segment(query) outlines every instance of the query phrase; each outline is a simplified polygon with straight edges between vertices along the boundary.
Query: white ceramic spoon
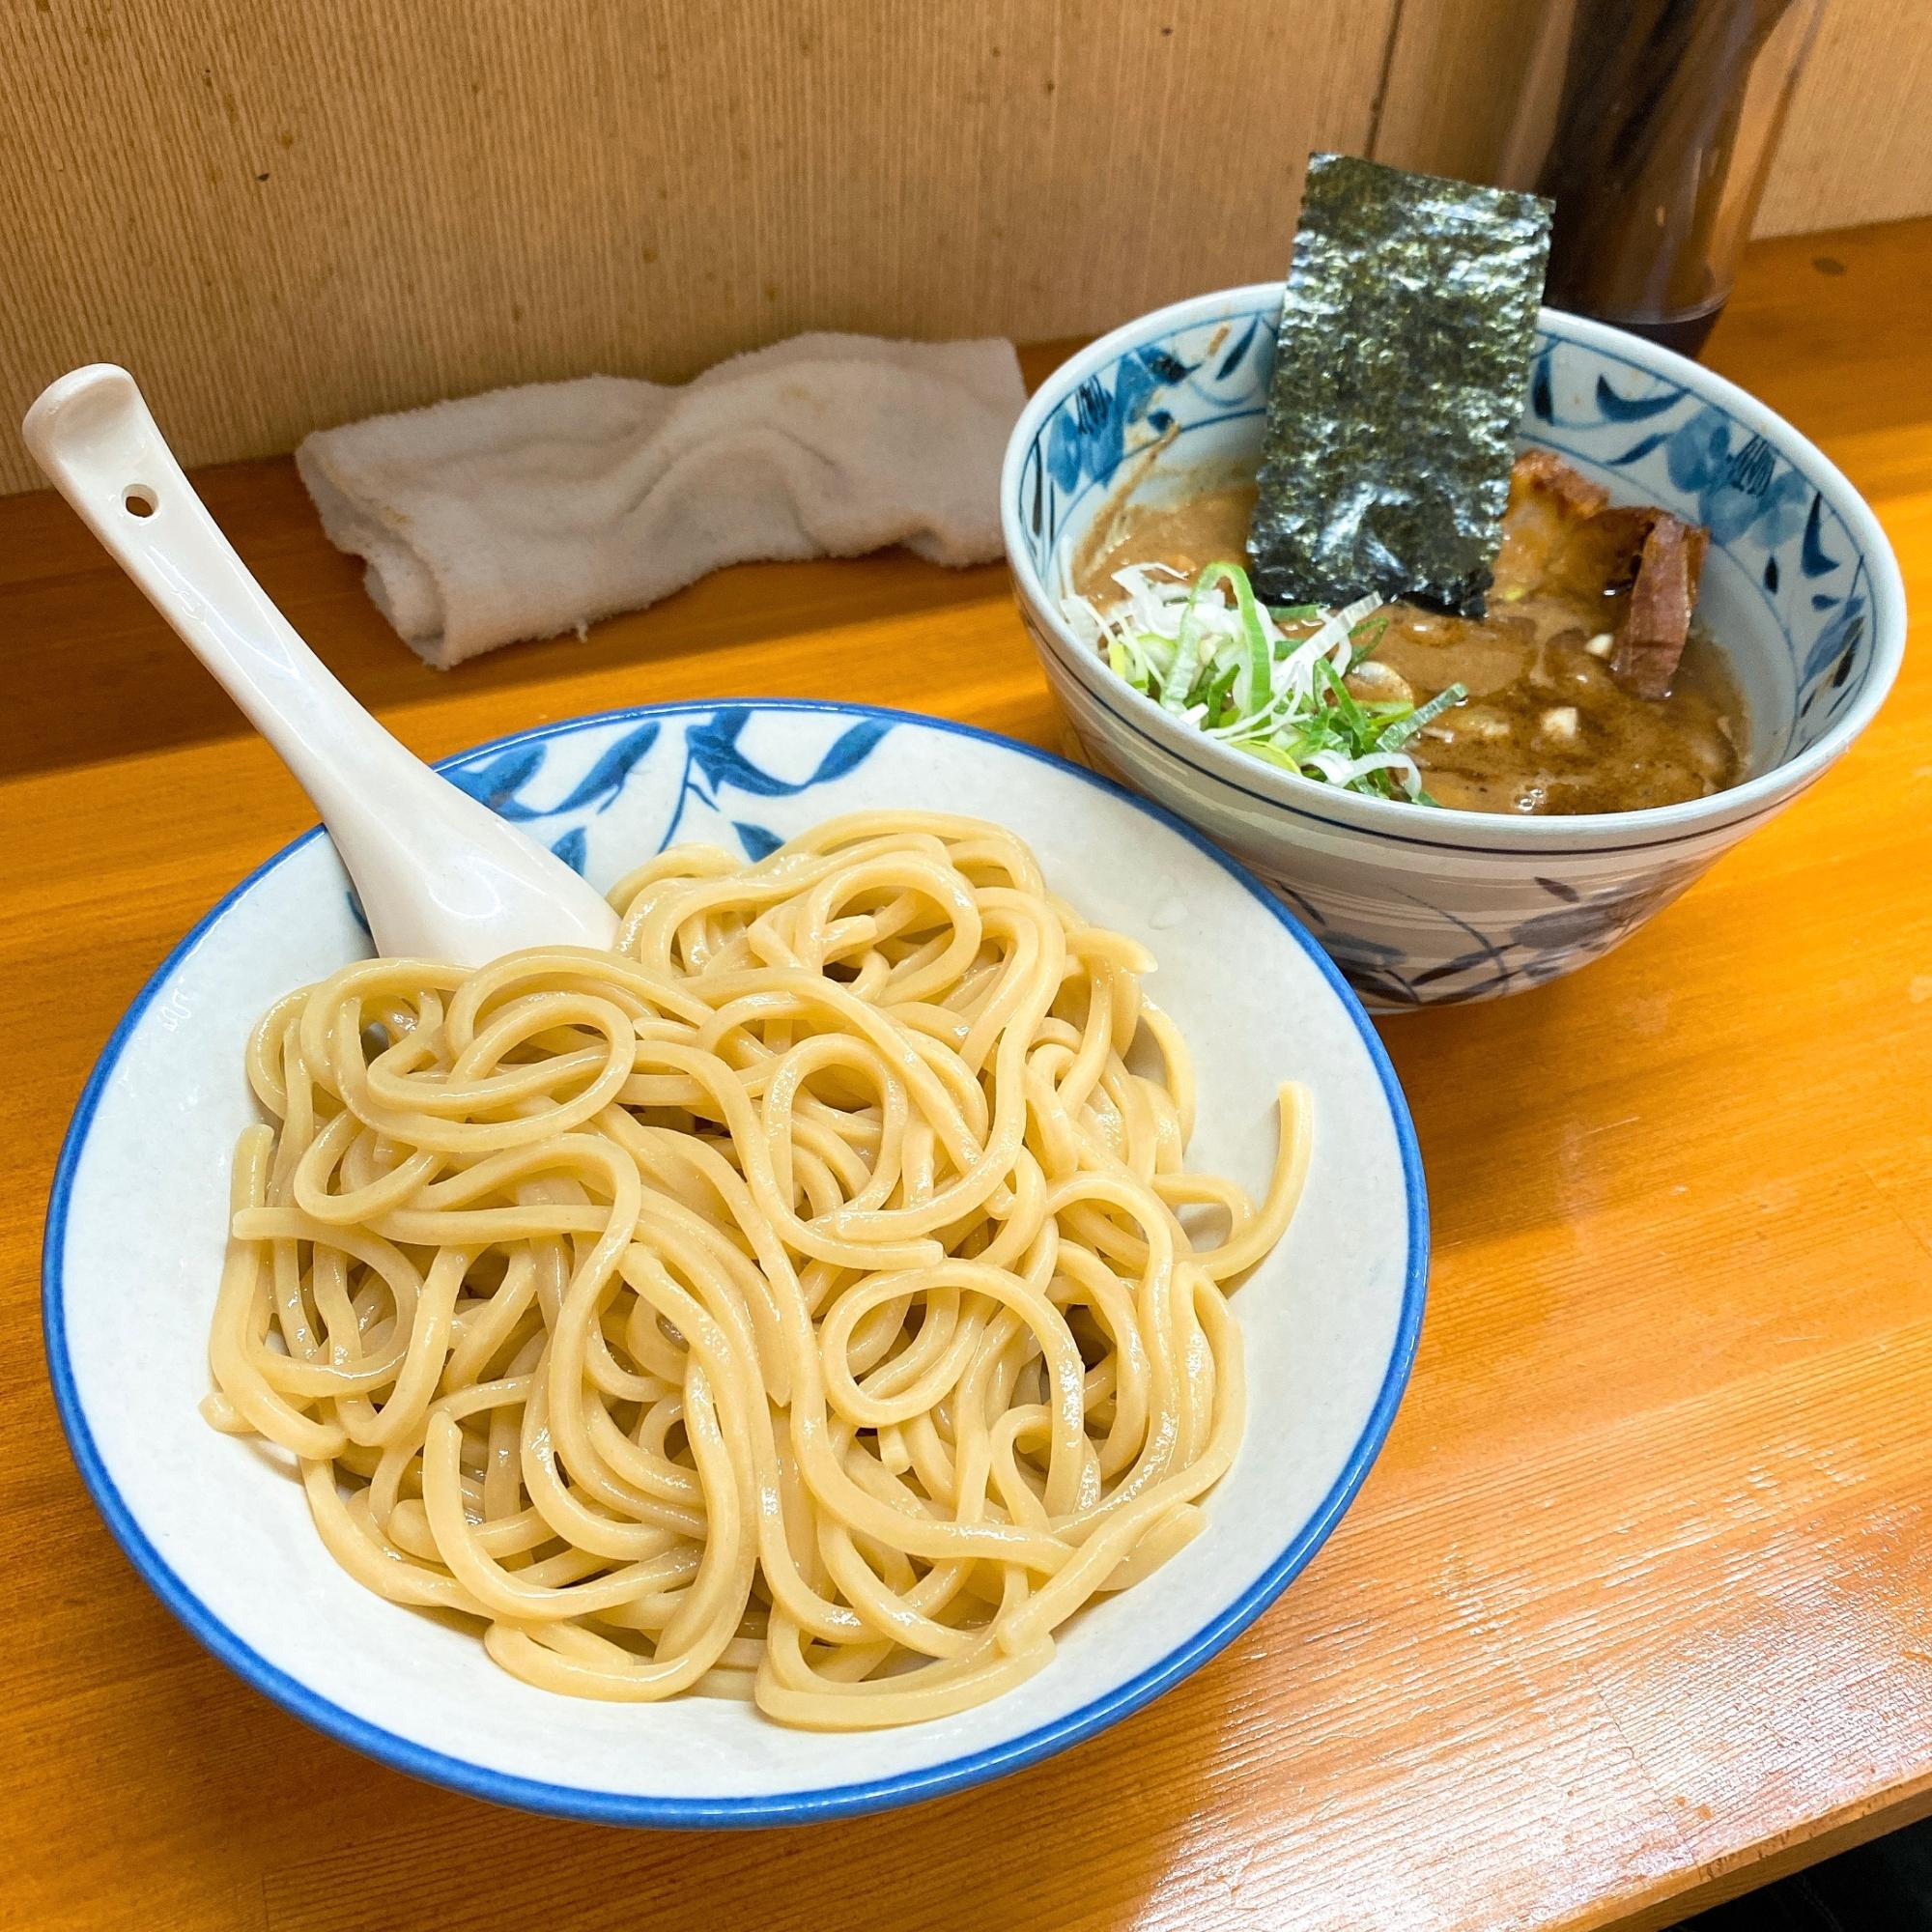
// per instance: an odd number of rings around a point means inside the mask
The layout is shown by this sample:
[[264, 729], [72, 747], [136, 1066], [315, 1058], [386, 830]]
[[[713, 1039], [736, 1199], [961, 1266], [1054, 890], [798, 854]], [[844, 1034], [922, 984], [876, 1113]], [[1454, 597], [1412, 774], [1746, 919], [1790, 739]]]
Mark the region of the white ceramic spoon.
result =
[[30, 452], [89, 526], [278, 753], [316, 806], [355, 884], [379, 952], [476, 967], [516, 949], [557, 944], [609, 949], [614, 942], [618, 920], [607, 902], [570, 867], [415, 758], [364, 710], [306, 645], [251, 576], [190, 487], [127, 370], [96, 363], [60, 378], [37, 399], [23, 422]]

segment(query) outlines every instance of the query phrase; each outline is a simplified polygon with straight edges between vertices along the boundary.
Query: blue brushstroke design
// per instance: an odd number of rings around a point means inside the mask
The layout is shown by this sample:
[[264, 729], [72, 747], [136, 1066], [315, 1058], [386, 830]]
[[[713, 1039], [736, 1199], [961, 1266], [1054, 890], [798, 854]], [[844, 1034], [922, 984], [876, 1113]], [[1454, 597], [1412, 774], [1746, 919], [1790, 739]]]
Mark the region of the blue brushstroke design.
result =
[[1808, 686], [1835, 663], [1849, 664], [1853, 651], [1865, 634], [1865, 601], [1862, 595], [1853, 594], [1815, 639], [1805, 657], [1800, 678], [1801, 688]]
[[1644, 420], [1662, 413], [1674, 407], [1681, 400], [1682, 392], [1677, 390], [1645, 396], [1625, 397], [1612, 388], [1606, 377], [1599, 374], [1596, 384], [1596, 401], [1603, 417], [1615, 422], [1632, 422]]
[[785, 842], [781, 836], [762, 826], [743, 821], [733, 821], [733, 828], [747, 856], [754, 863], [763, 859]]
[[1121, 364], [1111, 403], [1111, 414], [1124, 432], [1124, 426], [1144, 418], [1151, 399], [1161, 386], [1163, 380], [1150, 359], [1159, 352], [1147, 352], [1139, 356], [1127, 358]]
[[599, 756], [589, 773], [563, 801], [548, 810], [553, 813], [580, 810], [594, 803], [601, 813], [616, 801], [631, 772], [656, 744], [661, 727], [655, 720], [625, 735]]
[[1545, 421], [1554, 421], [1554, 411], [1550, 372], [1550, 352], [1547, 351], [1537, 358], [1532, 379], [1530, 402], [1533, 414]]
[[1142, 349], [1134, 359], [1159, 384], [1172, 384], [1182, 383], [1192, 374], [1196, 365], [1186, 363], [1169, 350], [1155, 346]]
[[1626, 466], [1641, 460], [1662, 445], [1667, 440], [1666, 432], [1658, 431], [1646, 436], [1621, 453], [1607, 458], [1608, 463], [1614, 467]]
[[543, 814], [540, 810], [521, 805], [515, 795], [542, 767], [545, 750], [540, 744], [511, 749], [476, 768], [450, 772], [451, 782], [503, 817], [518, 823]]
[[845, 774], [859, 764], [890, 727], [870, 719], [847, 726], [807, 778], [796, 781], [782, 780], [751, 762], [737, 748], [737, 742], [752, 714], [745, 706], [721, 707], [709, 724], [691, 730], [687, 740], [688, 753], [696, 768], [715, 789], [726, 785], [758, 797], [788, 797]]
[[1814, 493], [1810, 508], [1804, 524], [1801, 554], [1802, 569], [1807, 578], [1815, 578], [1832, 573], [1840, 567], [1840, 560], [1832, 556], [1824, 548], [1821, 532], [1823, 502], [1822, 493]]
[[1216, 369], [1213, 380], [1218, 383], [1226, 381], [1244, 359], [1253, 344], [1260, 325], [1260, 318], [1251, 319], [1246, 328], [1236, 340]]
[[1071, 412], [1063, 408], [1053, 418], [1046, 455], [1046, 468], [1058, 491], [1071, 493], [1080, 481], [1082, 470], [1082, 439]]
[[554, 854], [581, 875], [584, 872], [587, 854], [587, 834], [583, 827], [580, 826], [567, 831], [554, 841], [550, 848]]

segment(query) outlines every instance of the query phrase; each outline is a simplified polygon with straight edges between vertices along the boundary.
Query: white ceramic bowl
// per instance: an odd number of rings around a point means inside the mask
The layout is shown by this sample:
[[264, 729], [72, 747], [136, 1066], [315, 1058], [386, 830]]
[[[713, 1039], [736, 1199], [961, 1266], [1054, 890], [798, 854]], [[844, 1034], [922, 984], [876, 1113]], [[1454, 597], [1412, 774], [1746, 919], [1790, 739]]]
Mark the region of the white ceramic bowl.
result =
[[[1256, 468], [1283, 289], [1265, 283], [1177, 303], [1122, 327], [1060, 367], [1035, 395], [1009, 441], [1001, 488], [1004, 534], [1018, 602], [1051, 683], [1093, 762], [1177, 811], [1244, 861], [1294, 906], [1371, 1006], [1385, 1009], [1492, 997], [1546, 981], [1605, 952], [1679, 894], [1730, 846], [1817, 780], [1872, 719], [1903, 657], [1906, 608], [1897, 565], [1875, 517], [1840, 472], [1804, 437], [1742, 390], [1692, 362], [1611, 327], [1543, 310], [1522, 439], [1556, 450], [1621, 499], [1656, 502], [1713, 530], [1698, 610], [1734, 665], [1751, 712], [1752, 754], [1746, 781], [1711, 798], [1669, 807], [1587, 816], [1519, 818], [1425, 808], [1355, 795], [1269, 767], [1197, 731], [1121, 681], [1065, 625], [1060, 606], [1081, 540], [1127, 486], [1134, 501], [1172, 500], [1196, 477]], [[1169, 445], [1143, 465], [1134, 455], [1166, 437]]]
[[783, 1730], [745, 1704], [695, 1698], [637, 1707], [567, 1699], [522, 1685], [489, 1662], [476, 1636], [370, 1595], [335, 1567], [314, 1532], [298, 1487], [278, 1454], [210, 1430], [197, 1415], [223, 1240], [231, 1144], [253, 1111], [242, 1069], [245, 1034], [272, 998], [368, 952], [333, 847], [314, 832], [236, 889], [162, 965], [107, 1045], [81, 1099], [58, 1167], [44, 1251], [44, 1321], [55, 1391], [74, 1456], [108, 1522], [147, 1582], [213, 1651], [267, 1693], [329, 1733], [395, 1766], [480, 1796], [589, 1819], [661, 1825], [775, 1824], [875, 1808], [959, 1788], [1028, 1763], [1109, 1724], [1193, 1670], [1256, 1617], [1316, 1550], [1354, 1493], [1387, 1432], [1416, 1345], [1426, 1271], [1426, 1212], [1415, 1139], [1380, 1043], [1330, 965], [1270, 895], [1188, 829], [1099, 779], [1024, 746], [954, 725], [860, 707], [763, 702], [652, 708], [547, 727], [450, 761], [458, 781], [542, 838], [601, 887], [672, 839], [719, 842], [754, 855], [829, 815], [868, 808], [939, 808], [999, 820], [1034, 843], [1054, 885], [1086, 915], [1141, 938], [1159, 957], [1158, 992], [1198, 1056], [1202, 1120], [1191, 1158], [1260, 1190], [1273, 1157], [1275, 1084], [1293, 1074], [1314, 1090], [1316, 1133], [1307, 1191], [1289, 1237], [1235, 1297], [1248, 1350], [1252, 1425], [1233, 1471], [1208, 1501], [1208, 1529], [1146, 1584], [1081, 1613], [1047, 1669], [1021, 1690], [958, 1717], [866, 1737]]

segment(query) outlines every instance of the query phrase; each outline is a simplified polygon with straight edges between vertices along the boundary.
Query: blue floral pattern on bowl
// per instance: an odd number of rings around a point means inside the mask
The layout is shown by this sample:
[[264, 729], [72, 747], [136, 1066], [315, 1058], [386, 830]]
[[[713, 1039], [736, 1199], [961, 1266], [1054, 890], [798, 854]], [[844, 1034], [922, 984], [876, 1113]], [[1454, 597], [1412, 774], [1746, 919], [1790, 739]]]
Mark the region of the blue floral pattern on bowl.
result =
[[1750, 711], [1750, 771], [1741, 787], [1690, 805], [1581, 820], [1488, 819], [1356, 798], [1269, 770], [1204, 738], [1122, 684], [1067, 630], [1058, 606], [1078, 550], [1122, 495], [1189, 469], [1251, 473], [1258, 457], [1282, 292], [1269, 284], [1178, 304], [1118, 330], [1047, 381], [1016, 429], [1003, 482], [1003, 518], [1020, 610], [1083, 749], [1094, 763], [1189, 818], [1249, 864], [1295, 907], [1371, 1004], [1390, 1008], [1485, 999], [1543, 982], [1605, 952], [1676, 896], [1729, 845], [1805, 786], [1846, 747], [1890, 683], [1903, 641], [1903, 600], [1895, 564], [1867, 508], [1804, 438], [1719, 378], [1617, 331], [1545, 310], [1527, 383], [1521, 440], [1556, 450], [1624, 500], [1656, 501], [1713, 531], [1699, 611], [1727, 648]]
[[732, 804], [730, 793], [749, 801], [793, 797], [843, 776], [858, 767], [891, 728], [891, 720], [867, 718], [847, 725], [828, 744], [812, 767], [795, 780], [777, 775], [746, 753], [740, 742], [755, 707], [725, 703], [707, 715], [639, 724], [601, 749], [589, 770], [552, 804], [538, 803], [546, 789], [546, 766], [554, 741], [537, 740], [454, 765], [446, 773], [457, 785], [505, 818], [527, 824], [543, 823], [551, 850], [581, 873], [585, 870], [591, 823], [623, 793], [627, 781], [654, 752], [679, 765], [668, 816], [652, 849], [661, 852], [681, 838], [690, 843], [717, 834], [721, 820], [750, 861], [760, 860], [784, 841], [784, 835], [752, 817], [755, 804]]
[[1556, 877], [1536, 877], [1547, 903], [1499, 932], [1486, 932], [1446, 905], [1436, 907], [1418, 897], [1413, 903], [1462, 935], [1466, 944], [1432, 964], [1417, 965], [1410, 951], [1359, 933], [1332, 928], [1320, 903], [1283, 880], [1271, 881], [1274, 890], [1298, 913], [1370, 1005], [1383, 1010], [1481, 1001], [1540, 985], [1605, 953], [1682, 893], [1705, 868], [1701, 862], [1659, 868], [1634, 887], [1618, 885], [1587, 894]]
[[[453, 782], [501, 816], [524, 827], [581, 874], [591, 872], [592, 840], [600, 820], [621, 798], [634, 809], [644, 798], [655, 805], [654, 827], [640, 847], [630, 826], [611, 863], [635, 866], [640, 851], [662, 852], [675, 842], [734, 844], [752, 861], [764, 858], [802, 826], [781, 829], [769, 824], [769, 804], [813, 793], [857, 770], [894, 726], [891, 716], [870, 716], [841, 723], [833, 715], [819, 730], [825, 741], [810, 765], [793, 777], [773, 769], [745, 739], [761, 706], [747, 701], [631, 722], [575, 727], [568, 735], [527, 737], [504, 748], [484, 748], [440, 766]], [[352, 890], [349, 907], [365, 933], [368, 925]], [[813, 800], [812, 822], [838, 809]]]
[[1082, 383], [1054, 413], [1032, 443], [1021, 484], [1036, 565], [1042, 570], [1068, 520], [1094, 491], [1107, 489], [1124, 459], [1181, 430], [1261, 419], [1273, 368], [1275, 317], [1256, 312], [1237, 327], [1222, 326], [1129, 352], [1108, 377], [1094, 376]]

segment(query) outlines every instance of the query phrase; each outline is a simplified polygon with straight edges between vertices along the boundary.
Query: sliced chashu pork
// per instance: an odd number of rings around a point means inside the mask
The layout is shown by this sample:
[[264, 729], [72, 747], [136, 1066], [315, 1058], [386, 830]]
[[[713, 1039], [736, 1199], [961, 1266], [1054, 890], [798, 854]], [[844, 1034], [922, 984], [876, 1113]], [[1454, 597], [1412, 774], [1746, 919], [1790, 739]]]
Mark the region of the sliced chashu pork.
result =
[[1611, 664], [1612, 672], [1624, 687], [1646, 698], [1665, 697], [1685, 647], [1710, 533], [1701, 526], [1687, 524], [1657, 506], [1611, 505], [1607, 493], [1548, 451], [1531, 448], [1519, 455], [1513, 472], [1493, 593], [1501, 603], [1526, 596], [1552, 595], [1586, 599], [1630, 591]]

